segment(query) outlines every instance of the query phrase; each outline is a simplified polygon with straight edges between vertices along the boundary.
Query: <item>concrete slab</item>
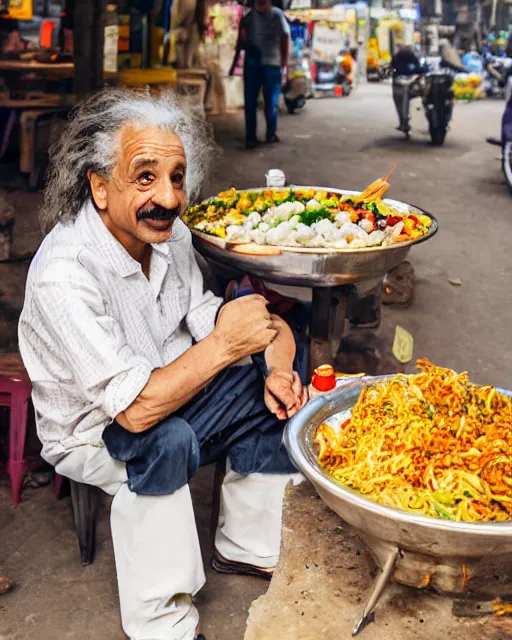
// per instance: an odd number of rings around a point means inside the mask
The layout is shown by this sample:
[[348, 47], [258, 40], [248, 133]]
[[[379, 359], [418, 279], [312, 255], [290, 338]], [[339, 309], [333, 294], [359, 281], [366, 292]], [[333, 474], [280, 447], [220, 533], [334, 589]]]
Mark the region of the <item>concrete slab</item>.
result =
[[[311, 484], [306, 482], [296, 487], [289, 485], [285, 503], [281, 557], [268, 591], [251, 606], [244, 640], [319, 640], [323, 638], [349, 639], [355, 622], [360, 615], [376, 574], [376, 568], [367, 549], [348, 526], [321, 501]], [[512, 621], [495, 617], [472, 620], [456, 618], [451, 614], [452, 600], [426, 590], [418, 590], [391, 584], [377, 606], [375, 621], [360, 633], [361, 640], [445, 640], [456, 637], [461, 640], [504, 640], [512, 635]]]

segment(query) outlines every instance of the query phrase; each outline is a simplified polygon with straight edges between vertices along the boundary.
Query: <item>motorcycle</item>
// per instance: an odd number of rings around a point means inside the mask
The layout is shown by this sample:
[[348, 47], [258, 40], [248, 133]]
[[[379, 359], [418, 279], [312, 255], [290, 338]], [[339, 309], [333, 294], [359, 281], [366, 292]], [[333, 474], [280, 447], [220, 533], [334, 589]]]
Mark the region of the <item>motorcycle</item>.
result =
[[401, 110], [402, 116], [401, 120], [405, 123], [401, 129], [409, 139], [411, 130], [409, 110], [410, 103], [416, 99], [421, 99], [424, 112], [428, 122], [429, 133], [433, 144], [437, 146], [443, 145], [453, 112], [454, 97], [452, 88], [455, 72], [449, 66], [441, 64], [439, 66], [425, 65], [419, 74], [408, 76], [395, 76], [393, 80], [393, 95], [397, 109]]
[[509, 189], [512, 195], [512, 69], [508, 75], [505, 92], [506, 96], [506, 104], [501, 123], [501, 139], [488, 138], [487, 142], [494, 145], [500, 146], [502, 150], [502, 167]]

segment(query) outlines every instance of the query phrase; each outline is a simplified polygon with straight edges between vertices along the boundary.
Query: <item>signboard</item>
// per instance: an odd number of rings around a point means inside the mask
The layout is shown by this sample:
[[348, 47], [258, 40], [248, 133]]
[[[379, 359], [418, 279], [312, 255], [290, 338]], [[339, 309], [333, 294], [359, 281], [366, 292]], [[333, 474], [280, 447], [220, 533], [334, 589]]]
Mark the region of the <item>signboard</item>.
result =
[[312, 45], [313, 59], [320, 61], [334, 61], [336, 57], [344, 47], [346, 37], [343, 31], [339, 29], [333, 29], [326, 25], [315, 25], [313, 32]]
[[302, 9], [309, 9], [313, 6], [311, 0], [292, 0], [291, 4], [289, 8], [289, 9], [293, 10]]
[[33, 15], [32, 0], [0, 0], [0, 14], [2, 19], [9, 18], [7, 19], [27, 20], [31, 20]]

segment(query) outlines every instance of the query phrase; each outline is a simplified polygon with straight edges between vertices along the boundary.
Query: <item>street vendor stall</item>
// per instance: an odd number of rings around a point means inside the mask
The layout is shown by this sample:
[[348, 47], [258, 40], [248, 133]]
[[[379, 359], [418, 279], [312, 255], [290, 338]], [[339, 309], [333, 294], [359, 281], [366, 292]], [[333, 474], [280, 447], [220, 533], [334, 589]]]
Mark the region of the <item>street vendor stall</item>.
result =
[[243, 91], [243, 53], [240, 57], [234, 75], [230, 76], [230, 70], [235, 53], [239, 23], [243, 13], [241, 5], [236, 2], [213, 3], [208, 9], [207, 26], [203, 47], [205, 60], [210, 72], [212, 86], [209, 93], [208, 108], [215, 113], [221, 113], [226, 110], [241, 108], [244, 104]]
[[341, 340], [345, 323], [349, 285], [362, 281], [380, 278], [404, 260], [412, 246], [433, 236], [437, 230], [437, 222], [432, 216], [416, 208], [397, 201], [380, 199], [389, 184], [384, 180], [375, 183], [362, 193], [315, 187], [293, 187], [285, 189], [237, 191], [233, 189], [188, 210], [183, 220], [191, 227], [195, 248], [218, 269], [259, 277], [265, 282], [311, 288], [313, 300], [309, 329], [310, 337], [310, 370], [333, 361], [332, 341]]
[[22, 60], [0, 59], [0, 71], [3, 83], [0, 107], [5, 112], [5, 122], [0, 149], [0, 160], [5, 154], [12, 134], [19, 122], [20, 140], [20, 148], [19, 167], [21, 172], [30, 174], [30, 183], [35, 189], [39, 183], [39, 177], [44, 170], [41, 158], [47, 150], [50, 140], [74, 103], [74, 97], [70, 90], [74, 69], [73, 62], [40, 62], [36, 59]]
[[326, 92], [333, 92], [337, 95], [348, 95], [358, 76], [356, 62], [357, 57], [364, 63], [366, 56], [366, 45], [368, 33], [368, 21], [367, 8], [358, 3], [354, 5], [339, 4], [329, 9], [309, 9], [288, 11], [286, 15], [290, 21], [299, 21], [308, 25], [307, 54], [310, 60], [313, 83], [317, 95]]

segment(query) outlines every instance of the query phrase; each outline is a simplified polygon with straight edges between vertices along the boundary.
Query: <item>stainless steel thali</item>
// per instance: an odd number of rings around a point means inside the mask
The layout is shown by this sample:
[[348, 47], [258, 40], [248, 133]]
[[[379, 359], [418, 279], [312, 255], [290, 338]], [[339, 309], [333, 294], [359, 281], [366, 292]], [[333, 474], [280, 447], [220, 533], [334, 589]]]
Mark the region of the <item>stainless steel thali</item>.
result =
[[[396, 200], [386, 199], [385, 202], [403, 212], [407, 211], [428, 216], [433, 221], [428, 234], [418, 239], [383, 247], [375, 247], [355, 249], [311, 249], [307, 251], [302, 249], [284, 248], [279, 255], [247, 255], [234, 252], [228, 249], [222, 239], [199, 232], [192, 229], [194, 246], [202, 255], [215, 263], [229, 267], [242, 273], [248, 273], [271, 282], [299, 286], [322, 287], [333, 287], [381, 277], [404, 260], [413, 245], [421, 243], [435, 235], [438, 229], [438, 222], [431, 214], [417, 207]], [[321, 190], [344, 195], [357, 195], [359, 192], [321, 187], [295, 186], [296, 189]], [[256, 192], [266, 190], [261, 187], [244, 191]]]

